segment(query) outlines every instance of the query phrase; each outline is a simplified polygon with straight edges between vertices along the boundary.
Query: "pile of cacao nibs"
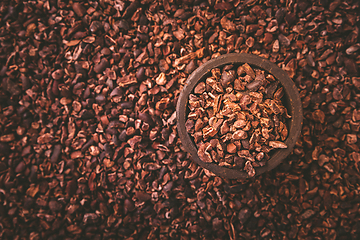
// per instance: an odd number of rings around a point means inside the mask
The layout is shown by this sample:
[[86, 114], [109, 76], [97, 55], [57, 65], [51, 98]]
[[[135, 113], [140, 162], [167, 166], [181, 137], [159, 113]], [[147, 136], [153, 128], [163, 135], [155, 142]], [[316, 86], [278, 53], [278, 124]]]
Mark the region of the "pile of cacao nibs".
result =
[[255, 175], [255, 168], [264, 166], [271, 156], [275, 149], [288, 148], [284, 142], [288, 135], [288, 129], [285, 121], [291, 117], [283, 104], [284, 90], [280, 83], [272, 75], [260, 69], [254, 69], [247, 63], [240, 66], [227, 65], [222, 68], [215, 68], [211, 70], [211, 76], [207, 77], [205, 81], [200, 81], [195, 87], [189, 98], [189, 107], [190, 111], [186, 123], [187, 132], [192, 136], [198, 149], [198, 155], [201, 160], [208, 163], [213, 162], [225, 167], [244, 169], [250, 177]]
[[[232, 240], [253, 239], [334, 239], [339, 240], [360, 239], [360, 11], [360, 0], [281, 1], [277, 0], [89, 0], [85, 1], [75, 0], [0, 0], [0, 239], [54, 240], [59, 239], [195, 240], [200, 239]], [[197, 164], [185, 150], [178, 134], [176, 108], [180, 93], [189, 75], [205, 62], [228, 53], [249, 53], [265, 58], [283, 69], [295, 83], [302, 101], [303, 123], [301, 133], [291, 154], [273, 170], [249, 179], [227, 179], [218, 176]], [[258, 174], [261, 168], [255, 168]]]

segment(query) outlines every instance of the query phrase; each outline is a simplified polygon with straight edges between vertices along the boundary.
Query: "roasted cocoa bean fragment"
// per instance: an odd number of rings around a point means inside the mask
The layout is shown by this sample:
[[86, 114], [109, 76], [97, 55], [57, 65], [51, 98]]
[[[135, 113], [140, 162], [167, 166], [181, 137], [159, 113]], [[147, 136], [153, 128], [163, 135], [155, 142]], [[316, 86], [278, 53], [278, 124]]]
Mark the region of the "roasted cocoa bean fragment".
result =
[[94, 21], [90, 24], [89, 29], [92, 33], [96, 33], [97, 32], [103, 28], [103, 26], [101, 22], [99, 21]]
[[24, 171], [26, 166], [25, 162], [21, 161], [20, 161], [16, 167], [15, 170], [16, 173], [19, 173]]
[[247, 222], [247, 221], [251, 215], [251, 210], [249, 208], [245, 207], [241, 209], [238, 214], [238, 218], [242, 225], [243, 224], [246, 222]]
[[242, 66], [247, 75], [251, 77], [253, 79], [255, 79], [255, 75], [256, 76], [254, 71], [250, 66], [250, 65], [246, 63], [243, 65]]
[[107, 68], [109, 65], [109, 63], [107, 59], [106, 58], [102, 58], [100, 62], [94, 66], [94, 70], [96, 73], [100, 73], [104, 71], [106, 67]]
[[55, 145], [55, 146], [52, 153], [50, 161], [53, 163], [57, 163], [59, 159], [61, 153], [62, 147], [59, 143], [58, 145]]
[[62, 209], [62, 205], [58, 202], [55, 200], [51, 200], [49, 203], [49, 207], [52, 212], [57, 212], [61, 210]]
[[282, 34], [279, 34], [278, 39], [279, 37], [279, 41], [281, 45], [281, 46], [285, 46], [286, 47], [290, 46], [291, 42], [287, 37]]
[[228, 153], [232, 153], [232, 154], [236, 153], [236, 151], [237, 149], [235, 144], [233, 143], [231, 143], [227, 145], [227, 151]]
[[287, 145], [285, 143], [278, 141], [269, 141], [269, 146], [275, 148], [287, 148]]
[[130, 3], [130, 4], [125, 10], [122, 16], [125, 19], [130, 18], [135, 12], [137, 8], [138, 4], [137, 0]]
[[74, 3], [73, 3], [72, 7], [74, 11], [79, 17], [83, 17], [85, 15], [86, 11], [86, 10], [81, 3], [77, 2], [76, 2]]
[[205, 90], [205, 83], [202, 82], [198, 84], [194, 89], [194, 93], [197, 94], [202, 94]]
[[248, 89], [251, 91], [255, 91], [259, 89], [261, 87], [262, 83], [262, 81], [256, 80], [252, 82], [247, 84], [246, 87]]

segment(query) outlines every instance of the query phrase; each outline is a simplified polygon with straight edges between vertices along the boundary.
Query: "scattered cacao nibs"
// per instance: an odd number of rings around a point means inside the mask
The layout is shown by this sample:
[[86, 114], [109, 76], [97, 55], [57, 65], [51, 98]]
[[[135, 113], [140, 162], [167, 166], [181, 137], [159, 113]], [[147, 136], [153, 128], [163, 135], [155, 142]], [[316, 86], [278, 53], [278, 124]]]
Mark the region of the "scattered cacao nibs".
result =
[[[360, 239], [360, 170], [360, 95], [359, 0], [284, 1], [264, 0], [193, 0], [129, 0], [40, 0], [1, 0], [0, 5], [0, 239], [182, 239]], [[181, 90], [191, 72], [207, 61], [227, 53], [244, 53], [259, 55], [284, 69], [299, 89], [304, 116], [302, 132], [292, 152], [283, 163], [271, 171], [248, 180], [230, 180], [219, 177], [197, 165], [183, 149], [178, 136], [175, 107]], [[232, 124], [223, 122], [219, 131], [230, 131], [231, 126], [246, 127], [246, 120], [240, 119]], [[252, 171], [251, 166], [237, 156], [223, 158], [228, 164], [237, 163]], [[273, 96], [279, 85], [270, 85], [265, 97]], [[204, 128], [204, 120], [195, 122], [194, 131]], [[251, 144], [246, 140], [240, 140], [243, 153]], [[246, 85], [237, 84], [234, 89], [248, 92]], [[247, 87], [261, 89], [258, 81]], [[210, 140], [211, 149], [218, 144], [215, 140]], [[218, 87], [232, 79], [231, 74]], [[230, 152], [239, 146], [229, 145]], [[193, 138], [203, 138], [201, 132]]]

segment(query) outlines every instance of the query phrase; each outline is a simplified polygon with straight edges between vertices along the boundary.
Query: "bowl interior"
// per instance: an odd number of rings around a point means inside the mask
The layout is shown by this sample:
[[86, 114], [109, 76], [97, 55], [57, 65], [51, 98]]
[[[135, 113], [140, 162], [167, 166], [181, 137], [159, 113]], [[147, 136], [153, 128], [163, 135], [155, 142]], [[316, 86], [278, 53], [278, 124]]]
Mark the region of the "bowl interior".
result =
[[216, 163], [206, 163], [200, 160], [197, 154], [197, 149], [192, 137], [186, 132], [185, 124], [189, 110], [187, 106], [189, 96], [198, 82], [204, 79], [210, 73], [211, 69], [231, 64], [240, 65], [247, 63], [253, 67], [262, 69], [271, 74], [278, 80], [283, 87], [285, 93], [283, 100], [284, 105], [287, 109], [292, 118], [287, 120], [288, 136], [285, 142], [289, 148], [283, 149], [279, 149], [272, 153], [271, 157], [264, 166], [256, 168], [256, 176], [272, 169], [282, 162], [282, 160], [288, 156], [293, 148], [300, 133], [302, 125], [302, 111], [301, 102], [298, 91], [294, 83], [284, 71], [274, 64], [267, 60], [258, 56], [244, 53], [238, 54], [235, 53], [223, 55], [215, 59], [210, 60], [202, 65], [191, 74], [185, 84], [180, 94], [177, 106], [177, 125], [182, 144], [186, 151], [192, 155], [193, 160], [201, 166], [209, 170], [215, 174], [227, 178], [247, 178], [248, 176], [246, 172], [242, 170], [229, 168], [220, 166]]

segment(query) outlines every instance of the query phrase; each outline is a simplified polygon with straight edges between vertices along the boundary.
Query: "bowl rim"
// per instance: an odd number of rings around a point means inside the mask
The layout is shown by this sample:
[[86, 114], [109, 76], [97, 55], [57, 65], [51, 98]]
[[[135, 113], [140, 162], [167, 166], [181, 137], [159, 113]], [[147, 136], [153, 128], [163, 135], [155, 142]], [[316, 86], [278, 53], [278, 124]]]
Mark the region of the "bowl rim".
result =
[[176, 108], [177, 123], [177, 127], [183, 149], [191, 154], [193, 160], [202, 167], [214, 173], [215, 175], [231, 179], [241, 179], [250, 178], [244, 170], [232, 169], [220, 166], [216, 163], [208, 163], [201, 161], [198, 155], [196, 147], [186, 130], [185, 125], [186, 119], [186, 110], [189, 96], [198, 82], [202, 79], [213, 69], [224, 65], [235, 64], [242, 64], [247, 63], [252, 66], [260, 68], [272, 74], [282, 85], [286, 95], [288, 96], [288, 101], [289, 105], [287, 108], [292, 118], [290, 120], [288, 138], [284, 141], [288, 148], [276, 151], [268, 161], [265, 166], [257, 167], [255, 176], [271, 170], [281, 163], [290, 153], [294, 147], [297, 140], [301, 132], [303, 121], [302, 103], [296, 86], [286, 72], [273, 63], [266, 59], [256, 55], [245, 53], [231, 53], [217, 57], [206, 62], [191, 73], [184, 85], [179, 96]]

